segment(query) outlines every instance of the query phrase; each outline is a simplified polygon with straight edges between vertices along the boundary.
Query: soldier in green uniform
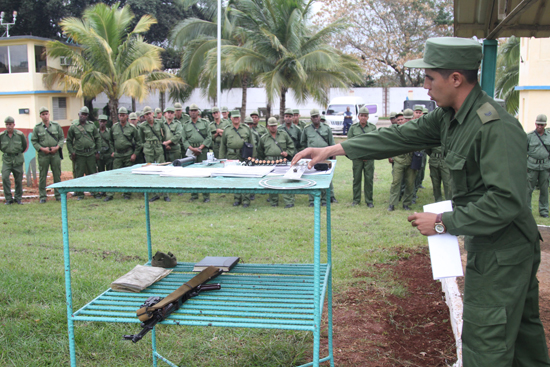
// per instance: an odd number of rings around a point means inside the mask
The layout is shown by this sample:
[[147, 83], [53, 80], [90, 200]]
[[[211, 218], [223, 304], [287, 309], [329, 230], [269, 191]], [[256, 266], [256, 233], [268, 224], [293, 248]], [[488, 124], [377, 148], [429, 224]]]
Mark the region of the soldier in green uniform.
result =
[[251, 125], [249, 125], [258, 135], [260, 137], [267, 133], [268, 133], [268, 129], [264, 126], [259, 124], [260, 117], [258, 111], [254, 110], [250, 115], [250, 116], [253, 121]]
[[[143, 113], [146, 121], [138, 126], [138, 134], [140, 143], [143, 148], [146, 163], [164, 163], [165, 159], [163, 147], [162, 143], [166, 134], [164, 122], [163, 124], [161, 120], [154, 118], [152, 107], [144, 106]], [[155, 193], [148, 201], [153, 202], [160, 199], [160, 193]], [[164, 193], [163, 195], [166, 202], [170, 202], [171, 200], [168, 194]]]
[[[294, 145], [289, 135], [278, 129], [278, 122], [276, 118], [270, 117], [267, 123], [268, 129], [269, 131], [260, 138], [257, 150], [258, 158], [264, 160], [276, 160], [284, 158], [288, 159], [295, 154]], [[283, 198], [285, 205], [285, 209], [294, 207], [295, 198], [295, 194], [283, 194]], [[278, 206], [279, 198], [279, 194], [269, 194], [271, 206]]]
[[[451, 186], [451, 176], [449, 168], [443, 158], [441, 147], [434, 147], [436, 148], [427, 149], [426, 153], [429, 157], [428, 163], [430, 171], [430, 177], [432, 182], [433, 192], [435, 202], [452, 199]], [[444, 197], [441, 187], [443, 183]]]
[[[67, 133], [67, 147], [72, 160], [75, 164], [75, 178], [83, 177], [86, 174], [92, 174], [97, 172], [96, 162], [100, 156], [100, 138], [98, 130], [94, 123], [87, 120], [89, 113], [88, 107], [84, 106], [79, 112], [79, 120], [74, 120]], [[78, 200], [84, 199], [84, 192], [75, 192], [73, 196], [78, 196]]]
[[222, 117], [222, 121], [226, 122], [230, 124], [232, 124], [232, 122], [230, 118], [229, 117], [229, 112], [227, 107], [225, 106], [224, 105], [221, 109]]
[[[6, 206], [12, 204], [14, 201], [18, 204], [22, 204], [22, 196], [23, 190], [22, 186], [23, 170], [23, 166], [24, 162], [23, 153], [27, 148], [27, 139], [21, 131], [15, 129], [15, 122], [13, 117], [9, 116], [4, 119], [6, 129], [0, 135], [0, 150], [3, 154], [2, 161], [3, 161], [2, 170], [2, 181]], [[13, 174], [15, 187], [15, 195], [12, 197], [11, 189], [10, 174]]]
[[550, 366], [544, 330], [539, 317], [538, 282], [536, 276], [540, 261], [540, 235], [527, 201], [527, 163], [525, 158], [526, 136], [520, 123], [483, 91], [477, 82], [478, 69], [482, 58], [482, 48], [478, 41], [469, 39], [442, 37], [427, 40], [423, 59], [410, 61], [404, 66], [425, 68], [424, 88], [439, 107], [425, 116], [401, 126], [382, 129], [325, 149], [309, 149], [297, 155], [294, 159], [311, 158], [310, 167], [329, 156], [346, 155], [352, 159], [378, 159], [424, 148], [441, 146], [443, 154], [451, 172], [454, 211], [440, 214], [428, 213], [415, 213], [407, 218], [423, 235], [429, 236], [444, 233], [464, 236], [465, 247], [468, 252], [465, 276], [462, 339], [462, 359], [464, 367], [513, 366]]
[[[402, 189], [402, 185], [404, 182], [403, 205], [403, 210], [411, 210], [410, 207], [414, 193], [414, 187], [417, 170], [411, 169], [412, 158], [413, 152], [409, 152], [392, 157], [393, 168], [392, 173], [393, 177], [390, 192], [388, 211], [393, 211], [400, 200], [400, 194]], [[410, 118], [405, 118], [404, 113], [398, 120], [398, 124], [395, 126], [400, 126], [410, 122]]]
[[139, 111], [138, 115], [139, 121], [138, 120], [138, 125], [140, 125], [140, 124], [145, 122], [145, 117], [143, 111], [144, 110], [140, 111]]
[[[209, 148], [212, 144], [212, 138], [210, 128], [210, 121], [205, 118], [201, 118], [199, 108], [196, 104], [193, 104], [189, 107], [190, 121], [183, 126], [183, 132], [182, 136], [183, 142], [183, 148], [191, 151], [196, 158], [196, 163], [199, 163], [207, 159], [207, 153]], [[203, 202], [210, 202], [210, 193], [203, 193]], [[199, 196], [198, 193], [192, 193], [190, 200], [192, 201], [197, 200]]]
[[[136, 129], [136, 134], [138, 131], [138, 126], [140, 122], [138, 118], [138, 114], [134, 112], [133, 112], [129, 114], [129, 121]], [[132, 164], [140, 164], [145, 163], [145, 159], [144, 156], [142, 148], [141, 150], [140, 148], [139, 152], [140, 153], [136, 152], [136, 157]], [[122, 121], [121, 117], [119, 113], [119, 121]], [[137, 137], [136, 142], [139, 141], [139, 137], [138, 139]], [[124, 167], [126, 166], [122, 166], [120, 167]]]
[[390, 112], [390, 115], [389, 116], [391, 125], [397, 124], [397, 119], [396, 114], [397, 116], [396, 112]]
[[[364, 186], [365, 202], [369, 208], [374, 208], [373, 199], [374, 160], [367, 160], [357, 159], [352, 161], [353, 181], [353, 199], [352, 206], [359, 205], [361, 201], [361, 182], [364, 178]], [[361, 107], [359, 111], [359, 122], [353, 124], [348, 131], [347, 137], [350, 138], [376, 130], [376, 126], [373, 124], [368, 122], [369, 114], [369, 110], [365, 107]]]
[[[42, 122], [37, 123], [34, 128], [31, 139], [31, 143], [38, 153], [39, 177], [39, 195], [41, 204], [46, 203], [47, 194], [46, 191], [46, 182], [48, 170], [51, 169], [54, 183], [61, 182], [61, 154], [64, 142], [64, 134], [62, 129], [58, 123], [54, 121], [50, 121], [49, 111], [47, 107], [40, 107], [39, 112]], [[61, 198], [59, 191], [56, 188], [54, 191], [56, 200], [60, 202]]]
[[[245, 161], [241, 154], [241, 150], [245, 142], [253, 145], [253, 133], [250, 128], [240, 122], [240, 110], [232, 110], [231, 115], [232, 125], [228, 127], [224, 130], [220, 146], [220, 159], [227, 159]], [[242, 204], [245, 208], [250, 206], [250, 198], [248, 194], [235, 194], [233, 206], [238, 206]], [[256, 148], [254, 145], [253, 150], [253, 156], [256, 156]]]
[[528, 200], [529, 207], [531, 208], [531, 204], [532, 194], [538, 184], [540, 192], [539, 199], [539, 213], [541, 217], [547, 218], [549, 210], [548, 195], [550, 160], [550, 133], [546, 131], [547, 115], [541, 114], [537, 116], [535, 124], [536, 129], [527, 135], [528, 148], [527, 153], [528, 191], [529, 195]]
[[[106, 128], [108, 117], [105, 115], [99, 115], [98, 118], [99, 125], [100, 147], [99, 160], [96, 161], [97, 168], [97, 172], [101, 172], [105, 171], [112, 170], [113, 159], [112, 157], [113, 149], [110, 140], [110, 129]], [[105, 193], [96, 193], [95, 198], [100, 198], [106, 195]]]
[[174, 120], [179, 121], [182, 126], [190, 120], [190, 119], [189, 115], [183, 113], [183, 109], [181, 104], [179, 103], [175, 103], [174, 106], [175, 113], [175, 117]]
[[284, 120], [282, 125], [278, 126], [278, 129], [286, 133], [292, 139], [294, 146], [296, 152], [300, 151], [303, 149], [301, 145], [302, 130], [293, 123], [293, 114], [291, 109], [286, 109], [284, 115]]
[[157, 107], [156, 109], [155, 107], [155, 117], [153, 118], [160, 120], [164, 119], [163, 118], [162, 112], [161, 108]]
[[217, 107], [212, 107], [212, 115], [214, 119], [209, 125], [212, 138], [212, 148], [215, 158], [219, 159], [219, 151], [224, 129], [231, 125], [231, 123], [221, 119], [220, 109]]
[[[301, 137], [301, 147], [305, 148], [310, 147], [325, 147], [335, 145], [331, 128], [327, 125], [321, 123], [319, 111], [318, 109], [312, 109], [310, 113], [312, 123], [305, 128]], [[334, 192], [334, 188], [331, 181], [330, 188], [330, 203], [337, 203]], [[321, 198], [321, 205], [326, 207], [326, 193], [323, 191]], [[309, 206], [314, 207], [314, 199], [313, 195], [309, 195]]]
[[179, 120], [175, 120], [175, 111], [173, 107], [167, 107], [164, 111], [164, 118], [166, 129], [165, 128], [166, 133], [165, 140], [163, 144], [166, 150], [166, 155], [171, 162], [182, 158], [182, 148], [181, 144], [183, 140], [183, 129], [182, 125]]
[[[425, 177], [425, 169], [427, 161], [427, 156], [426, 152], [422, 151], [423, 155], [422, 156], [422, 162], [421, 167], [418, 171], [415, 181], [415, 193], [413, 203], [416, 203], [417, 193], [418, 189], [424, 189], [422, 183]], [[423, 105], [415, 105], [413, 113], [413, 119], [417, 119], [423, 116]]]
[[259, 142], [260, 137], [259, 133], [253, 128], [256, 127], [251, 117], [245, 117], [244, 122], [245, 125], [250, 128], [253, 134], [254, 141], [253, 145], [257, 147]]
[[297, 126], [303, 131], [306, 126], [307, 126], [307, 122], [303, 120], [300, 120], [300, 113], [299, 109], [293, 109], [293, 123]]
[[[117, 169], [125, 167], [129, 167], [137, 163], [137, 158], [142, 155], [142, 147], [139, 139], [137, 126], [132, 121], [137, 122], [137, 116], [134, 112], [128, 116], [128, 110], [124, 107], [119, 107], [118, 114], [119, 122], [115, 123], [110, 130], [109, 137], [110, 142], [113, 149], [111, 156], [113, 159], [113, 169]], [[114, 193], [110, 192], [104, 200], [106, 202], [113, 199]], [[131, 193], [125, 191], [123, 198], [129, 200], [131, 197]], [[130, 118], [130, 123], [128, 123], [128, 117]]]

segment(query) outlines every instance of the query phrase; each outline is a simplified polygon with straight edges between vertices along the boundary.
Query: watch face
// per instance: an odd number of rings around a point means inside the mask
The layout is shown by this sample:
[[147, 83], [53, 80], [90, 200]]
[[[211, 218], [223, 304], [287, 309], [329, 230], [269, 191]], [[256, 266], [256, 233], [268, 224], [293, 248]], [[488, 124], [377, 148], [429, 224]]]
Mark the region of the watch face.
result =
[[436, 224], [434, 229], [435, 229], [436, 232], [441, 234], [445, 232], [445, 227], [441, 224]]

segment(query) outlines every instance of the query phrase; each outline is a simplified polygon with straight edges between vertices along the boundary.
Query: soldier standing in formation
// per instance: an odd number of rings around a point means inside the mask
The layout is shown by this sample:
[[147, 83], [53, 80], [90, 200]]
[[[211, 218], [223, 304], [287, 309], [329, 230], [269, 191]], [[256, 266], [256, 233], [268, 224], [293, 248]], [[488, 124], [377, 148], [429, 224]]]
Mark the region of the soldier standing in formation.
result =
[[[36, 124], [33, 130], [31, 141], [32, 145], [38, 153], [39, 177], [39, 195], [41, 204], [46, 203], [47, 195], [46, 191], [47, 173], [51, 169], [54, 183], [61, 182], [61, 164], [62, 150], [64, 142], [64, 134], [60, 125], [56, 121], [50, 121], [49, 109], [42, 106], [39, 110], [40, 117], [42, 121]], [[60, 202], [61, 198], [58, 188], [54, 190], [56, 200]]]
[[282, 125], [278, 126], [278, 129], [286, 133], [290, 137], [293, 142], [296, 153], [302, 149], [301, 145], [302, 131], [298, 126], [293, 123], [293, 111], [290, 109], [286, 109], [283, 116], [284, 120]]
[[[164, 141], [163, 136], [165, 136], [165, 126], [161, 120], [154, 118], [152, 107], [144, 106], [143, 113], [146, 121], [138, 126], [138, 130], [140, 143], [142, 145], [146, 163], [165, 163], [165, 158], [162, 142]], [[160, 199], [160, 193], [155, 193], [148, 201], [153, 202]], [[168, 194], [164, 192], [164, 201], [170, 202], [171, 200]]]
[[268, 133], [268, 129], [264, 126], [259, 124], [260, 117], [258, 111], [254, 110], [250, 115], [251, 118], [253, 122], [250, 126], [258, 135], [260, 137], [267, 133]]
[[183, 114], [183, 109], [181, 104], [179, 103], [175, 103], [174, 106], [175, 114], [175, 118], [173, 118], [177, 121], [179, 121], [182, 126], [190, 120], [190, 119], [189, 115], [185, 114]]
[[229, 115], [228, 107], [224, 106], [221, 109], [222, 117], [222, 121], [226, 122], [230, 124], [232, 123], [232, 122], [228, 115]]
[[[88, 107], [84, 106], [79, 112], [79, 120], [74, 120], [67, 133], [67, 147], [72, 160], [75, 165], [75, 178], [83, 177], [86, 174], [93, 174], [97, 172], [96, 160], [99, 160], [100, 154], [100, 139], [98, 130], [94, 123], [87, 120], [89, 113]], [[75, 192], [73, 196], [77, 196], [79, 201], [84, 199], [84, 192]]]
[[161, 109], [157, 107], [156, 109], [155, 107], [155, 114], [154, 118], [159, 120], [163, 120], [162, 110]]
[[[199, 108], [196, 104], [192, 104], [189, 108], [189, 112], [191, 120], [183, 126], [183, 133], [182, 137], [183, 141], [183, 148], [191, 150], [196, 158], [196, 162], [199, 163], [207, 159], [207, 152], [212, 143], [212, 138], [210, 130], [210, 123], [208, 119], [200, 118], [199, 115]], [[203, 193], [203, 202], [210, 202], [210, 193]], [[190, 199], [193, 201], [198, 199], [198, 193], [192, 193]]]
[[221, 119], [220, 110], [218, 107], [212, 107], [212, 115], [215, 120], [210, 123], [210, 130], [212, 138], [212, 148], [215, 158], [220, 159], [219, 151], [224, 129], [232, 124]]
[[[220, 159], [227, 159], [245, 161], [241, 154], [241, 150], [245, 142], [253, 145], [253, 134], [250, 128], [240, 122], [240, 112], [237, 110], [232, 110], [231, 115], [232, 125], [228, 127], [224, 130], [220, 146]], [[250, 206], [250, 198], [248, 194], [235, 194], [233, 206], [237, 206], [241, 205], [245, 208]], [[256, 148], [254, 145], [253, 150], [253, 156], [256, 156]]]
[[[435, 202], [446, 200], [451, 200], [452, 196], [451, 189], [451, 178], [450, 171], [442, 155], [441, 147], [434, 147], [436, 148], [427, 149], [425, 154], [429, 155], [429, 162], [428, 162], [433, 189], [433, 193]], [[443, 196], [441, 187], [443, 183], [444, 197]]]
[[[22, 185], [24, 157], [23, 153], [27, 148], [27, 140], [24, 134], [20, 131], [15, 129], [15, 122], [13, 117], [9, 116], [4, 119], [6, 129], [0, 135], [0, 150], [3, 154], [2, 161], [3, 161], [2, 170], [2, 181], [6, 206], [12, 204], [14, 201], [18, 204], [22, 204], [22, 198], [23, 190]], [[14, 175], [15, 195], [12, 197], [11, 189], [10, 174]]]
[[[320, 148], [335, 145], [331, 129], [327, 124], [321, 124], [319, 109], [312, 109], [310, 113], [312, 123], [305, 128], [301, 137], [301, 146], [305, 148], [312, 147]], [[338, 203], [334, 195], [334, 189], [331, 181], [330, 188], [330, 203]], [[326, 192], [323, 191], [321, 198], [321, 205], [326, 207]], [[314, 207], [314, 197], [310, 193], [309, 198], [309, 206]], [[285, 119], [286, 117], [286, 111], [285, 113]]]
[[389, 118], [390, 116], [390, 121], [391, 125], [397, 124], [396, 112], [390, 112]]
[[178, 159], [182, 159], [182, 149], [181, 145], [182, 141], [183, 129], [182, 125], [179, 121], [175, 119], [175, 111], [173, 107], [167, 107], [164, 111], [164, 122], [166, 127], [165, 131], [166, 131], [165, 141], [162, 143], [165, 147], [166, 151], [166, 157], [169, 159], [167, 160], [172, 162]]
[[[97, 172], [100, 172], [112, 170], [112, 164], [113, 160], [112, 155], [113, 151], [112, 146], [110, 140], [110, 130], [106, 127], [108, 119], [107, 115], [99, 115], [98, 118], [99, 125], [100, 147], [99, 159], [96, 162]], [[94, 197], [98, 199], [106, 195], [107, 194], [98, 192]]]
[[303, 131], [307, 124], [305, 121], [301, 120], [300, 119], [300, 113], [299, 109], [293, 109], [293, 123]]
[[[353, 200], [352, 205], [355, 206], [361, 204], [361, 182], [364, 178], [364, 188], [365, 202], [369, 208], [373, 208], [373, 190], [374, 168], [374, 160], [368, 160], [357, 159], [352, 160], [353, 182]], [[352, 125], [348, 132], [348, 138], [364, 134], [376, 130], [376, 126], [373, 124], [368, 122], [369, 114], [369, 110], [365, 107], [361, 107], [359, 111], [359, 122]]]
[[[258, 158], [264, 160], [278, 160], [284, 158], [288, 160], [295, 154], [294, 145], [289, 135], [278, 129], [278, 123], [276, 118], [270, 117], [267, 123], [268, 129], [268, 133], [263, 135], [260, 139], [257, 151]], [[294, 207], [295, 199], [295, 194], [283, 194], [283, 198], [285, 205], [285, 209]], [[269, 194], [271, 206], [278, 206], [279, 198], [279, 194]]]
[[537, 184], [540, 190], [539, 199], [539, 213], [541, 217], [547, 218], [549, 210], [548, 193], [550, 162], [550, 134], [545, 129], [547, 122], [547, 115], [541, 114], [537, 116], [535, 124], [536, 129], [527, 135], [528, 151], [527, 149], [528, 194], [529, 192], [528, 200], [529, 207], [531, 210], [531, 204], [532, 194]]
[[[423, 189], [422, 183], [425, 177], [425, 169], [427, 161], [427, 154], [422, 150], [422, 163], [420, 168], [417, 173], [415, 181], [415, 193], [413, 201], [414, 204], [417, 197], [417, 193], [418, 189]], [[423, 105], [415, 105], [413, 113], [413, 119], [417, 119], [423, 116]]]

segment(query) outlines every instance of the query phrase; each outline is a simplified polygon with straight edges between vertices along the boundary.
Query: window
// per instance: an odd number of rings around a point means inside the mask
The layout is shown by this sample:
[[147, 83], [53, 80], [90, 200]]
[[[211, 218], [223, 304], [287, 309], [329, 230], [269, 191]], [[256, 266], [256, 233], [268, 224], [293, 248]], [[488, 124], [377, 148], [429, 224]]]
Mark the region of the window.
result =
[[67, 108], [66, 97], [54, 97], [53, 100], [53, 120], [60, 120], [67, 119]]
[[45, 73], [47, 70], [47, 62], [46, 47], [44, 46], [35, 45], [34, 47], [35, 51], [35, 71], [38, 73]]
[[15, 46], [6, 46], [0, 47], [0, 73], [25, 73], [29, 71], [28, 68], [27, 45], [17, 45]]
[[373, 105], [364, 105], [364, 107], [365, 107], [369, 110], [369, 114], [376, 114], [377, 112], [377, 105], [375, 104], [371, 104]]

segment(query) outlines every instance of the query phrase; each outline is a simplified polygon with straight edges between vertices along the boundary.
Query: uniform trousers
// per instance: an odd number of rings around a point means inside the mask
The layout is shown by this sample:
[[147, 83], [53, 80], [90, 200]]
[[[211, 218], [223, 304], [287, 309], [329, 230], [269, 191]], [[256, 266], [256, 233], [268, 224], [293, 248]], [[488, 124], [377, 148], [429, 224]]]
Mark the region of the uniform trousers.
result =
[[361, 201], [361, 182], [363, 178], [363, 186], [365, 198], [365, 203], [369, 204], [373, 202], [373, 190], [374, 168], [374, 160], [352, 160], [353, 182], [353, 202], [359, 204]]
[[[97, 172], [96, 159], [94, 154], [88, 156], [80, 155], [76, 154], [75, 162], [75, 178], [83, 177], [84, 175], [93, 174]], [[74, 195], [83, 198], [84, 196], [84, 192], [75, 192]], [[90, 193], [93, 195], [95, 193]]]
[[[47, 176], [48, 170], [51, 169], [54, 183], [61, 182], [61, 161], [59, 153], [53, 154], [45, 154], [39, 151], [38, 155], [39, 173], [39, 194], [40, 200], [46, 200], [47, 196], [46, 190]], [[56, 200], [61, 200], [61, 196], [57, 188], [54, 191]]]
[[[132, 154], [124, 156], [118, 157], [114, 156], [113, 161], [112, 167], [113, 169], [117, 169], [125, 167], [129, 167], [133, 165], [134, 164], [131, 160], [131, 155]], [[132, 197], [130, 192], [125, 192], [124, 197], [128, 198]], [[110, 192], [106, 194], [109, 197], [113, 197], [115, 193], [111, 192]]]
[[[22, 198], [23, 189], [22, 188], [23, 168], [23, 164], [16, 164], [3, 162], [2, 169], [2, 181], [5, 199], [7, 203], [15, 199], [15, 201], [20, 201]], [[12, 198], [10, 177], [10, 173], [13, 174], [15, 187], [14, 197]]]
[[[199, 163], [207, 159], [207, 155], [208, 149], [206, 148], [204, 148], [199, 156], [196, 157], [196, 163]], [[191, 200], [195, 200], [198, 199], [199, 195], [198, 193], [192, 193], [191, 196]], [[203, 199], [210, 199], [210, 193], [202, 193], [203, 197]]]
[[539, 197], [539, 215], [549, 215], [549, 196], [548, 192], [549, 182], [549, 170], [534, 170], [528, 169], [528, 201], [530, 209], [531, 205], [532, 194], [538, 184], [540, 192]]
[[409, 165], [404, 165], [394, 162], [393, 171], [393, 179], [390, 190], [390, 195], [389, 204], [394, 206], [398, 204], [399, 200], [400, 193], [402, 180], [405, 179], [405, 191], [403, 197], [403, 205], [409, 206], [411, 205], [414, 192], [414, 186], [417, 170], [413, 170]]
[[[161, 144], [157, 142], [158, 143], [149, 143], [147, 147], [144, 147], [144, 154], [146, 163], [165, 163], [164, 151]], [[168, 193], [152, 193], [153, 196], [159, 195], [164, 195], [164, 198], [169, 197]]]
[[[451, 180], [450, 172], [448, 167], [444, 167], [429, 165], [430, 173], [430, 177], [432, 182], [434, 199], [437, 202], [445, 200], [450, 200], [452, 197], [450, 184]], [[443, 183], [443, 188], [445, 195], [445, 199], [443, 196], [441, 186]]]

